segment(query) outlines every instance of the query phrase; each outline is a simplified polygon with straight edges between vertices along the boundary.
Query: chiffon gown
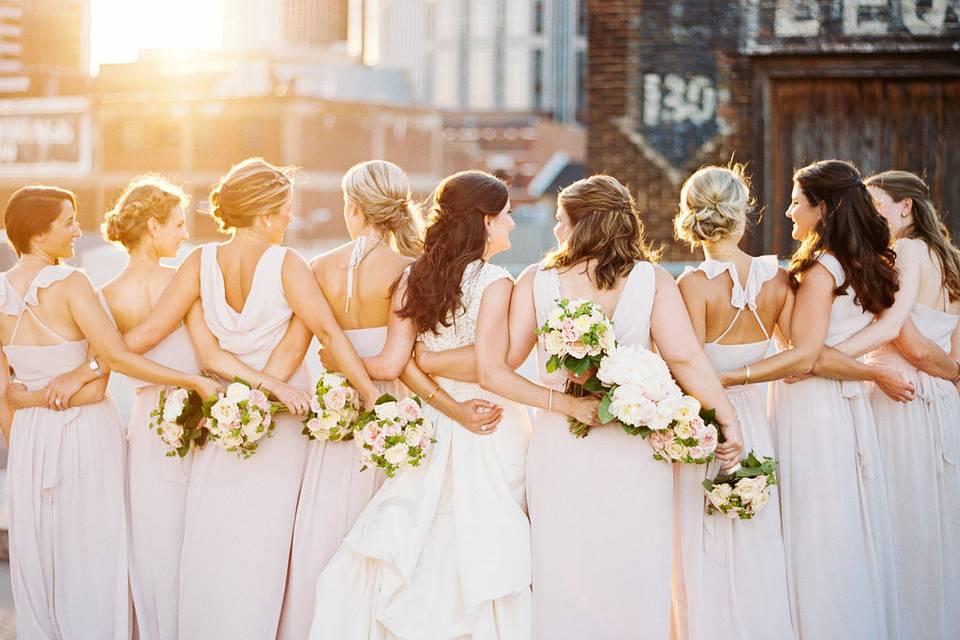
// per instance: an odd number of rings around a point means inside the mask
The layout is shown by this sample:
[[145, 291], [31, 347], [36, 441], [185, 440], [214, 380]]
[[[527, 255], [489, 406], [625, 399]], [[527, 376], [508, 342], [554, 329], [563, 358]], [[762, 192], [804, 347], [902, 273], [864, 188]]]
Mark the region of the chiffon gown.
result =
[[[255, 455], [244, 460], [210, 442], [194, 457], [187, 496], [180, 590], [180, 638], [187, 639], [264, 639], [276, 636], [287, 574], [295, 516], [306, 457], [307, 439], [302, 434], [302, 420], [294, 415], [278, 414], [272, 437], [261, 441]], [[201, 250], [201, 299], [205, 322], [223, 348], [251, 367], [261, 371], [286, 330], [293, 313], [284, 295], [280, 271], [287, 249], [274, 244], [260, 256], [246, 302], [239, 313], [226, 303], [223, 276], [216, 259], [217, 244], [207, 244]], [[303, 365], [290, 380], [290, 384], [305, 390], [309, 388], [309, 377]]]
[[[185, 509], [192, 451], [183, 458], [166, 456], [167, 450], [150, 426], [150, 414], [158, 405], [162, 386], [131, 378], [134, 395], [127, 435], [130, 548], [130, 581], [139, 640], [166, 640], [177, 637], [180, 560], [183, 538]], [[188, 373], [198, 373], [200, 369], [188, 331], [182, 325], [144, 356], [158, 363]]]
[[[671, 570], [671, 543], [673, 527], [673, 473], [670, 465], [653, 459], [651, 450], [642, 439], [628, 435], [616, 424], [591, 429], [587, 437], [579, 440], [569, 433], [566, 416], [541, 410], [537, 413], [527, 462], [527, 495], [531, 524], [533, 571], [533, 637], [538, 639], [575, 638], [618, 640], [623, 638], [668, 639], [670, 632]], [[612, 319], [618, 343], [650, 346], [650, 320], [655, 291], [655, 273], [651, 263], [637, 262], [626, 281]], [[538, 326], [546, 321], [562, 294], [556, 269], [540, 270], [535, 273], [534, 294]], [[538, 342], [538, 369], [541, 382], [562, 393], [565, 375], [545, 371], [547, 356]]]
[[[358, 449], [352, 440], [335, 442], [314, 441], [310, 444], [295, 525], [290, 567], [278, 638], [285, 640], [301, 640], [308, 635], [314, 612], [317, 578], [350, 530], [359, 515], [383, 482], [385, 476], [377, 469], [368, 469], [362, 472]], [[386, 343], [387, 327], [377, 327], [344, 331], [361, 358], [379, 355]], [[377, 382], [380, 392], [400, 397], [400, 385], [396, 382]]]
[[[698, 639], [748, 640], [762, 630], [762, 636], [771, 640], [796, 638], [790, 616], [777, 487], [771, 488], [771, 500], [758, 515], [748, 521], [732, 520], [720, 514], [705, 515], [702, 483], [697, 483], [685, 491], [690, 498], [677, 505], [681, 518], [683, 573], [688, 593], [696, 594], [697, 601], [687, 600], [683, 609], [687, 617], [690, 637]], [[715, 340], [704, 345], [705, 352], [717, 371], [730, 371], [772, 355], [776, 351], [775, 343], [757, 313], [757, 300], [765, 283], [776, 277], [779, 267], [775, 255], [752, 259], [746, 283], [743, 287], [734, 263], [706, 260], [697, 268], [711, 280], [728, 272], [733, 284], [730, 304], [738, 311], [727, 329]], [[745, 457], [752, 449], [758, 457], [775, 457], [772, 429], [767, 418], [767, 384], [752, 384], [727, 388], [727, 394], [739, 418]], [[759, 342], [740, 344], [722, 344], [724, 339], [741, 319], [758, 323], [766, 339]], [[707, 475], [714, 478], [722, 469], [716, 460], [708, 466]]]
[[[896, 578], [903, 622], [915, 637], [933, 640], [957, 637], [959, 602], [956, 595], [960, 585], [958, 536], [960, 531], [956, 526], [960, 505], [957, 501], [956, 444], [951, 438], [960, 426], [956, 387], [950, 382], [918, 371], [889, 343], [870, 355], [870, 362], [895, 367], [916, 388], [916, 399], [907, 403], [894, 402], [878, 388], [872, 388], [870, 399], [875, 415], [893, 522], [894, 541], [896, 546]], [[957, 315], [918, 304], [910, 315], [918, 330], [949, 353], [952, 334], [957, 326]]]
[[[128, 563], [125, 491], [125, 429], [110, 397], [100, 402], [56, 411], [39, 407], [16, 410], [12, 426], [8, 463], [10, 530], [10, 571], [16, 614], [16, 630], [18, 638], [53, 640], [62, 638], [123, 639], [130, 638], [130, 616], [127, 577]], [[53, 343], [44, 345], [9, 344], [2, 348], [18, 379], [31, 390], [42, 389], [49, 380], [86, 362], [88, 347], [87, 340], [68, 341], [49, 328], [33, 313], [41, 290], [69, 277], [76, 270], [63, 264], [42, 268], [22, 299], [4, 275], [0, 287], [0, 312], [19, 317], [10, 342], [14, 344], [25, 317], [48, 334]]]
[[[900, 637], [892, 558], [892, 532], [876, 426], [864, 383], [812, 377], [794, 384], [774, 383], [771, 402], [775, 441], [780, 461], [780, 498], [791, 612], [797, 634], [804, 639], [837, 638], [872, 640]], [[873, 322], [873, 316], [855, 303], [852, 289], [833, 299], [826, 344], [833, 347]], [[840, 262], [831, 254], [822, 254], [818, 261], [829, 270], [839, 287], [846, 280]]]
[[[423, 413], [434, 424], [436, 442], [420, 466], [402, 471], [382, 485], [318, 579], [311, 640], [346, 640], [401, 638], [407, 640], [428, 640], [458, 638], [524, 640], [530, 636], [530, 534], [524, 499], [524, 467], [530, 427], [524, 408], [482, 390], [477, 384], [438, 378], [439, 384], [455, 399], [487, 398], [505, 408], [496, 433], [477, 436], [427, 405]], [[463, 305], [449, 326], [437, 326], [437, 333], [427, 332], [419, 337], [433, 352], [473, 345], [482, 292], [491, 282], [511, 276], [501, 268], [478, 260], [468, 265], [461, 281]]]

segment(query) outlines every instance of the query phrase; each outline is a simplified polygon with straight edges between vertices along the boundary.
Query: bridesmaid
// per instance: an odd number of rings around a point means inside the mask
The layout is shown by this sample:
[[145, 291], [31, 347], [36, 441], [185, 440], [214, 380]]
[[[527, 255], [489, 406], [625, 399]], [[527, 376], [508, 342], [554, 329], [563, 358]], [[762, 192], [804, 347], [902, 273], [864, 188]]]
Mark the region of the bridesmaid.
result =
[[[18, 263], [3, 275], [0, 296], [0, 337], [3, 343], [3, 360], [0, 364], [0, 385], [23, 406], [3, 430], [10, 449], [9, 463], [11, 572], [18, 638], [89, 637], [123, 639], [130, 638], [127, 533], [124, 482], [124, 430], [112, 400], [103, 399], [106, 377], [86, 385], [73, 398], [74, 406], [55, 413], [45, 406], [42, 389], [49, 380], [86, 362], [89, 343], [101, 361], [91, 360], [88, 366], [99, 370], [100, 362], [120, 372], [157, 383], [192, 388], [205, 397], [216, 392], [219, 385], [194, 373], [183, 373], [155, 363], [128, 351], [84, 273], [59, 262], [73, 255], [73, 242], [81, 235], [76, 219], [76, 198], [71, 192], [51, 187], [33, 186], [20, 189], [9, 200], [5, 213], [6, 235], [19, 257]], [[16, 392], [9, 385], [7, 360], [28, 390]]]
[[812, 371], [818, 374], [791, 385], [774, 385], [771, 405], [775, 439], [780, 461], [780, 492], [789, 595], [795, 629], [801, 638], [898, 638], [900, 631], [892, 573], [891, 526], [874, 419], [862, 380], [872, 380], [869, 373], [847, 375], [813, 369], [826, 344], [855, 357], [875, 339], [888, 340], [898, 333], [903, 322], [902, 299], [894, 297], [899, 285], [888, 228], [873, 206], [857, 169], [851, 163], [826, 159], [796, 171], [791, 203], [786, 216], [793, 221], [793, 237], [803, 242], [791, 261], [790, 276], [796, 295], [789, 336], [792, 347], [758, 362], [750, 363], [722, 375], [727, 385], [771, 381]]
[[960, 403], [954, 383], [960, 379], [960, 364], [947, 354], [951, 349], [951, 336], [956, 332], [960, 310], [960, 252], [951, 244], [948, 231], [934, 208], [927, 185], [916, 175], [902, 171], [887, 171], [865, 181], [879, 211], [889, 225], [901, 263], [900, 288], [919, 290], [910, 318], [899, 337], [869, 355], [870, 361], [896, 367], [917, 389], [917, 400], [905, 404], [895, 403], [877, 388], [869, 395], [876, 417], [881, 454], [885, 470], [897, 551], [897, 579], [903, 622], [914, 636], [934, 639], [953, 637], [958, 624], [960, 573], [958, 478], [956, 470], [956, 434], [960, 420]]
[[[351, 241], [316, 258], [310, 267], [338, 322], [361, 357], [379, 356], [386, 342], [392, 287], [422, 250], [421, 223], [418, 210], [412, 201], [408, 179], [398, 165], [377, 159], [353, 166], [343, 177], [344, 218]], [[300, 640], [308, 635], [314, 611], [317, 578], [384, 479], [376, 469], [361, 472], [357, 446], [351, 441], [319, 442], [310, 443], [294, 532], [293, 549], [278, 637]], [[435, 404], [448, 402], [444, 409], [453, 418], [475, 429], [497, 420], [501, 411], [485, 399], [458, 403], [441, 391], [430, 400]], [[403, 380], [424, 398], [438, 386], [410, 369]], [[402, 392], [398, 382], [379, 382], [378, 391], [399, 397]]]
[[[224, 349], [234, 354], [249, 367], [263, 370], [296, 312], [314, 334], [325, 335], [338, 366], [354, 384], [366, 404], [371, 406], [378, 394], [345, 335], [337, 325], [306, 263], [298, 254], [281, 246], [284, 232], [293, 219], [291, 174], [256, 157], [236, 164], [211, 192], [212, 215], [233, 235], [227, 243], [203, 245], [188, 256], [160, 298], [149, 318], [128, 336], [131, 345], [151, 347], [175, 329], [198, 298], [207, 324]], [[276, 636], [287, 573], [295, 513], [305, 462], [307, 441], [298, 415], [278, 415], [273, 437], [263, 442], [251, 459], [241, 460], [216, 445], [208, 445], [194, 458], [188, 492], [181, 568], [179, 636], [185, 638], [267, 638]], [[304, 391], [310, 384], [302, 363], [289, 384]]]
[[[654, 460], [648, 447], [615, 424], [592, 428], [587, 439], [571, 437], [564, 414], [542, 409], [537, 413], [528, 455], [526, 483], [531, 528], [533, 583], [533, 637], [543, 639], [573, 637], [616, 639], [628, 637], [667, 638], [670, 634], [672, 528], [674, 521], [672, 466]], [[719, 450], [726, 463], [735, 463], [740, 449], [736, 418], [688, 321], [676, 283], [666, 270], [652, 264], [653, 255], [644, 239], [643, 227], [630, 192], [614, 178], [598, 175], [573, 183], [559, 194], [555, 231], [559, 247], [540, 264], [528, 267], [516, 283], [509, 306], [509, 353], [464, 350], [436, 353], [418, 350], [418, 361], [426, 371], [461, 377], [465, 362], [496, 392], [508, 397], [517, 393], [512, 388], [531, 384], [513, 372], [537, 344], [536, 331], [554, 311], [556, 298], [586, 298], [597, 302], [613, 321], [618, 343], [657, 347], [682, 386], [708, 406], [715, 406], [729, 441]], [[537, 343], [539, 379], [558, 398], [564, 389], [564, 375], [546, 373], [546, 354]]]
[[[739, 248], [753, 203], [743, 165], [728, 168], [711, 166], [700, 169], [686, 180], [680, 192], [679, 213], [673, 221], [678, 238], [703, 251], [706, 259], [695, 269], [688, 268], [677, 281], [694, 329], [710, 361], [718, 371], [728, 371], [765, 358], [776, 351], [775, 336], [777, 327], [789, 327], [793, 300], [787, 272], [779, 267], [776, 256], [752, 257]], [[705, 616], [688, 626], [696, 638], [725, 638], [746, 640], [762, 628], [765, 639], [795, 638], [789, 608], [779, 505], [775, 487], [765, 509], [750, 521], [737, 522], [720, 515], [708, 516], [704, 514], [702, 481], [708, 469], [693, 469], [689, 475], [694, 477], [687, 499], [677, 504], [685, 544], [682, 554], [689, 606], [691, 591], [710, 596], [709, 607], [702, 602], [685, 612], [688, 620], [702, 610]], [[765, 383], [733, 386], [726, 390], [739, 418], [744, 451], [775, 458], [772, 431], [766, 415], [767, 391]], [[717, 475], [719, 464], [711, 464], [708, 475]]]

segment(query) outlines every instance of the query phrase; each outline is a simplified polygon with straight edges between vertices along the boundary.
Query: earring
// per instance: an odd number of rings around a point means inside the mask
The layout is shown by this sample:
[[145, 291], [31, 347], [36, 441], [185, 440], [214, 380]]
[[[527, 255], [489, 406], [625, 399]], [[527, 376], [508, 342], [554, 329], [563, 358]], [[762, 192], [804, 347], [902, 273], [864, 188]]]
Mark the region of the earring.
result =
[[272, 228], [272, 222], [269, 220], [266, 221], [266, 225], [268, 228]]

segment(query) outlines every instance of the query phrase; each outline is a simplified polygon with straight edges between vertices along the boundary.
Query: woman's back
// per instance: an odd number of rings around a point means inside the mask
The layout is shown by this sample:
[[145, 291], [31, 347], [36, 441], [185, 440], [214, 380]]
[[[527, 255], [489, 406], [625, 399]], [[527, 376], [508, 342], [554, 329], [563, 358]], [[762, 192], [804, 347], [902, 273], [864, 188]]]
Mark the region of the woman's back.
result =
[[[0, 316], [0, 338], [4, 345], [54, 345], [66, 341], [78, 341], [86, 338], [74, 320], [70, 310], [68, 296], [70, 284], [64, 281], [75, 273], [77, 269], [64, 265], [48, 265], [36, 270], [33, 266], [19, 265], [3, 274], [4, 290], [3, 312]], [[23, 304], [29, 305], [29, 311]]]
[[346, 330], [351, 330], [386, 326], [391, 305], [392, 289], [404, 270], [413, 260], [395, 253], [389, 246], [357, 240], [322, 255], [312, 261], [311, 267], [327, 300], [330, 304], [338, 324]]
[[157, 264], [129, 266], [102, 288], [103, 295], [114, 321], [122, 333], [126, 333], [141, 324], [148, 317], [164, 290], [175, 274], [177, 270]]

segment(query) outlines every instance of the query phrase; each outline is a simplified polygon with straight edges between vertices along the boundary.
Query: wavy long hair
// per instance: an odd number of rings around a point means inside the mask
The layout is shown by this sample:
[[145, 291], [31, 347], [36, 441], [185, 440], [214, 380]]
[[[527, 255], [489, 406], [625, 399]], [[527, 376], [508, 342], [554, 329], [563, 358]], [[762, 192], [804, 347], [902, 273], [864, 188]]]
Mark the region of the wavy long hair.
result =
[[483, 256], [487, 242], [485, 218], [499, 214], [507, 204], [509, 196], [507, 185], [496, 177], [481, 171], [463, 171], [445, 178], [434, 191], [432, 211], [427, 222], [422, 255], [412, 264], [407, 280], [407, 286], [399, 316], [413, 320], [419, 332], [436, 331], [442, 326], [449, 326], [455, 313], [462, 305], [461, 281], [466, 267]]
[[868, 312], [879, 313], [893, 305], [895, 295], [899, 288], [896, 255], [892, 247], [888, 225], [876, 209], [857, 168], [850, 162], [838, 160], [825, 160], [815, 162], [796, 171], [793, 178], [813, 206], [825, 205], [825, 211], [813, 230], [792, 257], [789, 272], [792, 286], [796, 289], [803, 274], [815, 265], [820, 254], [827, 251], [835, 256], [843, 268], [846, 280], [836, 289], [836, 295], [843, 295], [848, 287], [855, 293], [855, 302]]
[[877, 187], [887, 193], [894, 202], [898, 203], [909, 197], [912, 201], [913, 223], [902, 232], [902, 237], [923, 240], [939, 261], [943, 275], [943, 285], [947, 290], [952, 300], [960, 299], [960, 251], [952, 242], [950, 233], [934, 206], [928, 185], [918, 176], [910, 172], [893, 170], [884, 172], [868, 177], [864, 182], [869, 186]]
[[571, 222], [571, 235], [560, 247], [546, 256], [543, 264], [545, 268], [567, 268], [593, 260], [597, 261], [590, 276], [599, 289], [613, 289], [622, 278], [628, 275], [636, 262], [642, 260], [656, 261], [658, 256], [645, 239], [644, 227], [631, 194], [628, 189], [613, 177], [600, 174], [576, 181], [562, 190], [558, 197], [558, 206], [565, 211]]

